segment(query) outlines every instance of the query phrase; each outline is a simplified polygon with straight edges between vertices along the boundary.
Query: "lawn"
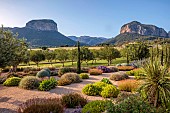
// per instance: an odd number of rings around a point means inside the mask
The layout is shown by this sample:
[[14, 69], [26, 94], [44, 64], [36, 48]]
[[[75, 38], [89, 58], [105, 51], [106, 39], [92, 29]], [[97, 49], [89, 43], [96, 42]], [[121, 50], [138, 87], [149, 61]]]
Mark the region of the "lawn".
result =
[[[84, 67], [89, 67], [98, 66], [102, 65], [107, 66], [107, 61], [105, 60], [98, 60], [92, 64], [92, 61], [89, 61], [88, 64], [88, 66], [84, 61], [81, 66]], [[62, 67], [63, 64], [58, 61], [54, 62], [56, 61], [53, 61], [52, 65], [47, 61], [43, 61], [39, 63], [39, 67]], [[121, 63], [125, 63], [126, 61], [126, 59], [122, 57], [123, 58], [118, 58], [114, 60], [113, 60], [111, 65], [115, 65]], [[75, 63], [74, 61], [72, 66], [72, 62], [67, 62], [63, 65], [65, 65], [65, 67], [76, 67], [76, 61]], [[30, 67], [37, 67], [35, 63], [34, 62], [30, 62]], [[19, 67], [28, 67], [29, 65], [24, 64], [20, 64]]]

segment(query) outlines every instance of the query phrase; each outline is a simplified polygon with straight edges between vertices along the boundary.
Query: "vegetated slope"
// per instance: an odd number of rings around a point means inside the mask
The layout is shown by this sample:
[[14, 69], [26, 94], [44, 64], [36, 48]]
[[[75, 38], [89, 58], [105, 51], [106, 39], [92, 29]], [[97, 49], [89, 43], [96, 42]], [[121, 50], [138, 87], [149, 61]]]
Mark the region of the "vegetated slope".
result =
[[101, 37], [97, 37], [83, 36], [78, 37], [74, 36], [69, 36], [67, 37], [75, 41], [79, 40], [81, 42], [92, 46], [95, 45], [105, 42], [107, 39], [108, 38]]
[[22, 38], [23, 38], [23, 37], [27, 39], [27, 42], [29, 42], [31, 46], [58, 46], [67, 45], [72, 46], [76, 45], [76, 42], [70, 39], [59, 32], [57, 31], [44, 31], [32, 29], [24, 27], [22, 28], [10, 28], [10, 29], [13, 33], [17, 33], [20, 35], [17, 37]]

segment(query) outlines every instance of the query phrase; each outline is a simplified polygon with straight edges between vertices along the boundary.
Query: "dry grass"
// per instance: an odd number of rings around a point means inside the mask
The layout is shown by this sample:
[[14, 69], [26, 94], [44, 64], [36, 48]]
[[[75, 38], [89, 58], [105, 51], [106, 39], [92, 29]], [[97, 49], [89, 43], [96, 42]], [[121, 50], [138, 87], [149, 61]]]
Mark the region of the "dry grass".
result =
[[101, 75], [102, 74], [102, 70], [96, 69], [90, 69], [89, 72], [90, 75]]
[[136, 80], [126, 79], [128, 80], [123, 80], [118, 83], [118, 88], [122, 91], [133, 92], [137, 90], [140, 84], [140, 82]]

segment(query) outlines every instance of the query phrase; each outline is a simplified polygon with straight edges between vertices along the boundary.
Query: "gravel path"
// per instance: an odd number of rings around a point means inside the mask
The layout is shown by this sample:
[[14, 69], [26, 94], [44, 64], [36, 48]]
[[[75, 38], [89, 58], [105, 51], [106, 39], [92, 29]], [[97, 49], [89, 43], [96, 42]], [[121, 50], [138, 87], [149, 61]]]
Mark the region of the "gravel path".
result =
[[[21, 89], [17, 87], [7, 87], [0, 85], [0, 113], [16, 113], [16, 111], [19, 105], [23, 102], [29, 99], [36, 97], [40, 98], [57, 97], [62, 95], [63, 94], [71, 93], [72, 92], [76, 92], [81, 93], [82, 89], [85, 85], [89, 83], [93, 83], [97, 81], [99, 81], [103, 78], [107, 78], [109, 77], [111, 73], [104, 73], [104, 74], [97, 76], [90, 76], [90, 78], [88, 79], [84, 79], [83, 82], [79, 83], [75, 83], [70, 85], [64, 86], [57, 86], [56, 88], [46, 92], [35, 90], [27, 90]], [[103, 99], [102, 97], [98, 96], [88, 96], [84, 95], [89, 101], [94, 100], [99, 100]], [[113, 82], [112, 80], [113, 84], [117, 85], [117, 82]]]

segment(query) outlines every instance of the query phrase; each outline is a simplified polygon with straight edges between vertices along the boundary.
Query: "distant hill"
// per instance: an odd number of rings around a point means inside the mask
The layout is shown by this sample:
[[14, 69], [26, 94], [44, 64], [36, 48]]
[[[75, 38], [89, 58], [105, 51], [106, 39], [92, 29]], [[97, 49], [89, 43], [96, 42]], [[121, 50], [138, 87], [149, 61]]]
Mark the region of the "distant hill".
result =
[[24, 38], [23, 37], [27, 39], [27, 42], [29, 42], [31, 46], [61, 46], [65, 45], [72, 46], [76, 45], [76, 42], [70, 39], [59, 32], [58, 31], [57, 24], [52, 20], [47, 19], [44, 19], [40, 20], [32, 20], [27, 23], [25, 27], [20, 28], [14, 27], [16, 28], [5, 28], [10, 30], [14, 33], [18, 33], [20, 35], [17, 37], [22, 38]]
[[119, 33], [116, 37], [109, 39], [103, 43], [112, 44], [122, 44], [128, 42], [132, 42], [138, 40], [138, 41], [147, 40], [153, 40], [159, 38], [169, 38], [170, 36], [170, 32], [168, 33], [162, 28], [160, 28], [154, 25], [141, 24], [141, 23], [136, 21], [132, 21], [132, 22], [126, 24], [122, 26], [120, 30], [120, 35]]
[[108, 39], [107, 38], [101, 37], [97, 37], [83, 36], [78, 37], [74, 36], [69, 36], [67, 37], [75, 41], [79, 40], [79, 41], [88, 45], [93, 45], [91, 46], [96, 45], [104, 42]]

